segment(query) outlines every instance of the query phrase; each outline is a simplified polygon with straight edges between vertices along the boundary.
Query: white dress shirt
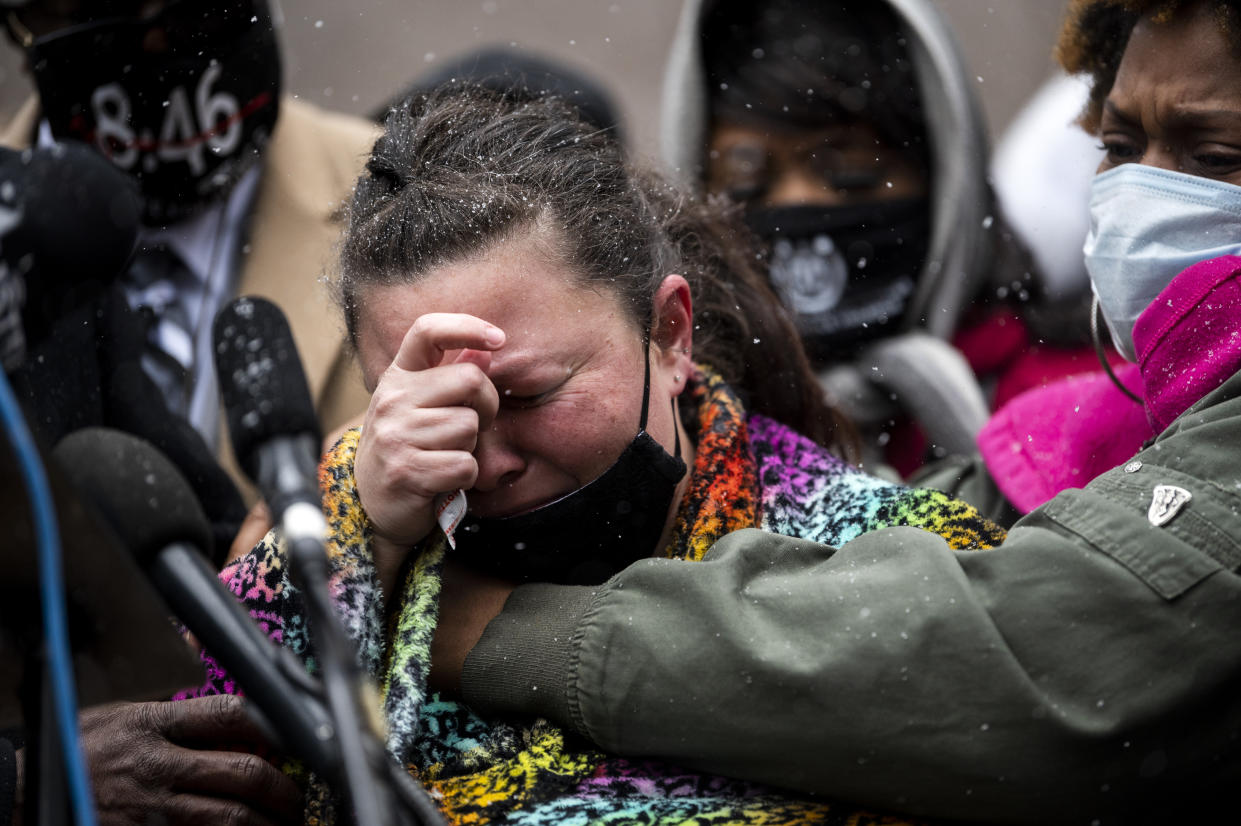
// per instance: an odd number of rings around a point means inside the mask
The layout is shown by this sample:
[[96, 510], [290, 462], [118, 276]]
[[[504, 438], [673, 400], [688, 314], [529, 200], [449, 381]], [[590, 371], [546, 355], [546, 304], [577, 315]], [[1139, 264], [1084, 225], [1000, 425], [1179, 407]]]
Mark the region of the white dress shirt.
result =
[[[240, 279], [242, 243], [245, 236], [245, 226], [259, 182], [261, 167], [257, 165], [244, 175], [225, 199], [184, 220], [165, 227], [141, 229], [139, 247], [166, 246], [180, 257], [193, 277], [193, 283], [184, 285], [175, 299], [184, 309], [193, 333], [191, 342], [175, 332], [160, 336], [160, 345], [183, 363], [191, 363], [190, 384], [187, 419], [202, 436], [213, 453], [218, 447], [220, 401], [213, 357], [212, 324], [216, 313], [234, 294]], [[122, 275], [121, 284], [132, 307], [145, 303], [141, 290]], [[39, 127], [38, 145], [49, 146], [55, 141], [45, 120]]]

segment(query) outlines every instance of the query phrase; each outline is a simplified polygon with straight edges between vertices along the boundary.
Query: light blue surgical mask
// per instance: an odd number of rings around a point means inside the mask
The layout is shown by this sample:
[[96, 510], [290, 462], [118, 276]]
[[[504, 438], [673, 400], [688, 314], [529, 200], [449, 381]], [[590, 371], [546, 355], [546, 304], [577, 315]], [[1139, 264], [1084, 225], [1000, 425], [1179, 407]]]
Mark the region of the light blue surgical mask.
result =
[[1090, 231], [1084, 247], [1085, 265], [1115, 347], [1128, 361], [1137, 361], [1132, 336], [1135, 321], [1177, 274], [1195, 263], [1241, 252], [1241, 186], [1139, 164], [1129, 163], [1095, 176], [1092, 186]]

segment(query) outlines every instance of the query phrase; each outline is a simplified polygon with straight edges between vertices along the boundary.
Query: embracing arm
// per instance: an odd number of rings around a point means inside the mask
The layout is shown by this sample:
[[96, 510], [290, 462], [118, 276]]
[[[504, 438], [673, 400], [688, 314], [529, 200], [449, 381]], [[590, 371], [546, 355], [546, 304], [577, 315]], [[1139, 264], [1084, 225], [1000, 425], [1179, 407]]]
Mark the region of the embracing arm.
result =
[[[1241, 382], [1234, 378], [1142, 453], [1141, 471], [1110, 471], [1085, 490], [1066, 493], [1019, 523], [999, 550], [954, 552], [938, 536], [906, 527], [868, 533], [838, 550], [756, 531], [736, 532], [718, 543], [703, 563], [643, 560], [598, 589], [529, 585], [518, 588], [467, 659], [462, 684], [467, 701], [483, 710], [543, 713], [616, 753], [660, 757], [688, 766], [940, 817], [1038, 822], [1147, 814], [1154, 805], [1205, 805], [1241, 778], [1236, 736], [1241, 730], [1241, 583], [1232, 571], [1241, 560], [1240, 480]], [[1158, 483], [1189, 489], [1193, 500], [1163, 527], [1151, 526], [1146, 513]]]

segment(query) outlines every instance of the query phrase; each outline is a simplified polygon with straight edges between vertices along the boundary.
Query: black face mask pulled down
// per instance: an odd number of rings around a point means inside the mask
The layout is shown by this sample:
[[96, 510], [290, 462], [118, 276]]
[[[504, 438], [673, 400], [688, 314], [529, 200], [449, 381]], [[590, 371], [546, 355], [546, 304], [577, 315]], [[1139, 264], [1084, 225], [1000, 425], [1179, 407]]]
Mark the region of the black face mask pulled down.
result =
[[39, 92], [42, 111], [55, 137], [75, 139], [93, 145], [119, 168], [137, 178], [144, 204], [144, 223], [157, 226], [179, 220], [224, 197], [258, 160], [276, 122], [281, 81], [280, 57], [266, 0], [251, 0], [207, 7], [193, 0], [174, 0], [156, 15], [141, 19], [107, 19], [76, 25], [35, 39], [28, 48], [28, 57]]
[[601, 476], [574, 492], [527, 513], [494, 519], [466, 515], [457, 533], [457, 557], [475, 570], [512, 581], [584, 585], [600, 584], [636, 560], [655, 554], [678, 484], [688, 468], [681, 458], [678, 432], [673, 456], [646, 432], [650, 385], [650, 369], [648, 357], [639, 432], [618, 458]]
[[808, 353], [818, 362], [838, 360], [862, 344], [886, 334], [900, 323], [928, 251], [930, 227], [929, 202], [923, 197], [835, 207], [799, 206], [752, 209], [745, 217], [752, 230], [770, 246], [770, 283], [792, 314]]

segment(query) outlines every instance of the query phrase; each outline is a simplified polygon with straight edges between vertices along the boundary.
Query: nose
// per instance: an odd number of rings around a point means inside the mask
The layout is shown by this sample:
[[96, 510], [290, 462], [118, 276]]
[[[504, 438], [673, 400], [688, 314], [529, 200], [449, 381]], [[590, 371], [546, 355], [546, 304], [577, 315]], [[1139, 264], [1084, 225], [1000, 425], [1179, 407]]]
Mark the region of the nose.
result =
[[772, 206], [795, 206], [799, 205], [832, 206], [842, 203], [841, 195], [825, 183], [822, 177], [813, 174], [803, 168], [794, 167], [785, 169], [767, 189], [766, 198], [767, 203]]
[[526, 462], [505, 435], [502, 421], [496, 420], [488, 427], [480, 429], [474, 453], [478, 466], [478, 475], [474, 487], [477, 491], [490, 492], [517, 481], [526, 468]]

